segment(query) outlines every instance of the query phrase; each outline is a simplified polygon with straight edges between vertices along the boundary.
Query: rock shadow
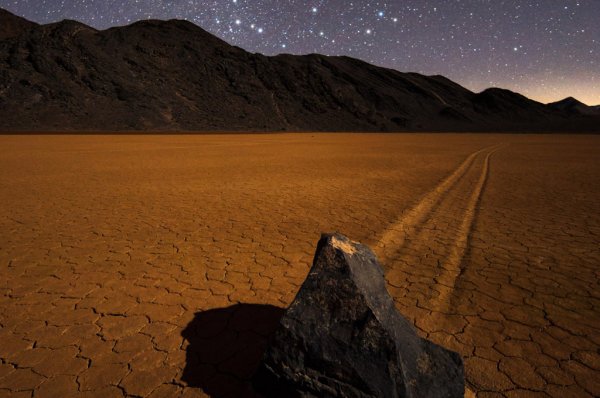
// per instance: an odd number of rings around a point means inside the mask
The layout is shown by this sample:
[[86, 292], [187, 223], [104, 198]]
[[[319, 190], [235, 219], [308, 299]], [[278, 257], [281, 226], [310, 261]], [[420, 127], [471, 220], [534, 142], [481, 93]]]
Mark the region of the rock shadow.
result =
[[269, 305], [239, 304], [227, 308], [213, 309], [197, 313], [181, 334], [188, 343], [186, 355], [186, 364], [181, 379], [192, 387], [198, 387], [213, 398], [229, 397], [228, 398], [260, 397], [252, 390], [251, 379], [255, 372], [270, 339], [276, 329], [285, 309]]

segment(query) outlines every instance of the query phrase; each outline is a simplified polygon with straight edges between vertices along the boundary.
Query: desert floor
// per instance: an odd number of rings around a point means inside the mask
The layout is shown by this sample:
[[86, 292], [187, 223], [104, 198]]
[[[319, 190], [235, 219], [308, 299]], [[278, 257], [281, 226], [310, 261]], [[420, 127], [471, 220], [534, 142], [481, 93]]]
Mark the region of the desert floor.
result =
[[400, 311], [412, 320], [421, 335], [463, 354], [469, 387], [479, 397], [600, 397], [600, 136], [533, 135], [335, 134], [278, 134], [272, 135], [100, 136], [0, 136], [0, 397], [247, 397], [249, 378], [280, 315], [293, 298], [308, 271], [320, 232], [339, 231], [372, 247], [384, 266], [390, 291]]

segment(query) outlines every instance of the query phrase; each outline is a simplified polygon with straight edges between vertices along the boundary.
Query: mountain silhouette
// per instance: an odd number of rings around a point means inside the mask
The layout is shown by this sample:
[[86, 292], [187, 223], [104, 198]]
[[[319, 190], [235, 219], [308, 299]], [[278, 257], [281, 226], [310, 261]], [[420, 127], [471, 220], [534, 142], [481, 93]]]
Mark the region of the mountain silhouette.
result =
[[545, 105], [508, 90], [492, 88], [477, 94], [442, 76], [427, 76], [382, 68], [349, 57], [312, 54], [300, 56], [290, 55], [265, 56], [248, 52], [223, 41], [190, 22], [149, 20], [99, 31], [76, 21], [67, 20], [45, 26], [30, 22], [0, 9], [0, 131], [341, 131], [583, 131], [600, 130], [599, 116], [593, 112], [573, 112], [571, 108], [554, 104]]
[[589, 106], [584, 104], [572, 97], [568, 97], [560, 101], [548, 104], [552, 108], [565, 112], [569, 114], [586, 115], [600, 115], [600, 106]]

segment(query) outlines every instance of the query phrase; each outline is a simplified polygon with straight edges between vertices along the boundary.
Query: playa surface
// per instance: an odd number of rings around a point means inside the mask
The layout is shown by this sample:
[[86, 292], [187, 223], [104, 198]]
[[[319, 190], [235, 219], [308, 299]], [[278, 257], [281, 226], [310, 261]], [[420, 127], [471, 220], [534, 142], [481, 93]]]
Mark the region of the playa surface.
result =
[[338, 231], [373, 248], [385, 269], [388, 287], [400, 311], [412, 321], [421, 335], [460, 353], [465, 361], [468, 388], [478, 397], [599, 397], [600, 391], [600, 136], [568, 135], [378, 134], [276, 134], [272, 135], [0, 136], [0, 397], [242, 397], [249, 396], [249, 380], [268, 337], [305, 278], [321, 232]]

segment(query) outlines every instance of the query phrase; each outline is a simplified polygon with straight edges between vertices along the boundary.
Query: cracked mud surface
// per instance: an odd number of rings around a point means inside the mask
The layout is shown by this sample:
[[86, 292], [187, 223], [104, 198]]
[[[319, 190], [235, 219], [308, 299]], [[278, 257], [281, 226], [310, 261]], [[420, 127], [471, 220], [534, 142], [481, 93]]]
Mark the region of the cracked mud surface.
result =
[[0, 397], [186, 397], [249, 396], [247, 380], [282, 309], [290, 303], [308, 271], [320, 232], [337, 230], [374, 248], [386, 270], [388, 287], [402, 313], [412, 321], [421, 335], [460, 353], [465, 360], [468, 386], [477, 397], [591, 397], [600, 395], [600, 184], [600, 136], [287, 134], [283, 135], [171, 136], [0, 136]]

